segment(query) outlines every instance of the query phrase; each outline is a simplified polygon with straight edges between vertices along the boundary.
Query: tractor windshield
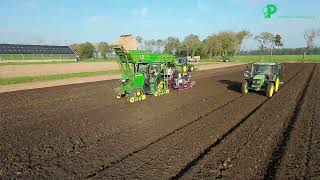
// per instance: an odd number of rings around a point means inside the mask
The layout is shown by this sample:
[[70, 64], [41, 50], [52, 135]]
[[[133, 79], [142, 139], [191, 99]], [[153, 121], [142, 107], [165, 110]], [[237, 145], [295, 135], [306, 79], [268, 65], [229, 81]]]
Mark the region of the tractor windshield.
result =
[[252, 67], [252, 73], [255, 74], [271, 74], [272, 70], [272, 66], [268, 65], [255, 65], [255, 63]]
[[182, 65], [188, 64], [187, 63], [187, 58], [182, 57], [177, 59], [177, 64]]

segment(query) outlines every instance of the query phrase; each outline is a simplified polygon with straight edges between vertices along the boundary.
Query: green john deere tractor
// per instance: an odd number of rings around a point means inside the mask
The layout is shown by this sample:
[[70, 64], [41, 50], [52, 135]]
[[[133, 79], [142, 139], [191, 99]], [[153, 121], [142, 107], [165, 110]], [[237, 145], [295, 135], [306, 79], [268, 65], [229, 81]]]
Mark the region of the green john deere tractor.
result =
[[255, 63], [251, 65], [250, 70], [245, 72], [244, 74], [245, 80], [242, 84], [241, 91], [243, 94], [247, 94], [250, 91], [261, 91], [265, 92], [267, 97], [272, 97], [274, 93], [278, 92], [280, 86], [283, 82], [283, 67], [281, 64], [275, 63]]
[[146, 100], [146, 94], [157, 96], [169, 93], [168, 78], [168, 67], [176, 67], [175, 61], [175, 57], [168, 54], [164, 54], [150, 53], [146, 51], [142, 50], [131, 50], [127, 51], [121, 46], [113, 46], [115, 52], [119, 58], [118, 64], [122, 72], [122, 75], [120, 79], [122, 85], [116, 89], [117, 98], [127, 97], [131, 103], [142, 100]]

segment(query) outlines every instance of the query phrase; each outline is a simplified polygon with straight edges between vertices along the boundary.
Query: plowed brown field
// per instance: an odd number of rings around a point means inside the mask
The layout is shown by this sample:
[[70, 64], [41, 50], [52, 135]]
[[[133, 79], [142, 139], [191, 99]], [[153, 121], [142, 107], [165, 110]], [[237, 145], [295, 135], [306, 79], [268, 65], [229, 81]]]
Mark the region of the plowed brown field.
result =
[[284, 83], [279, 92], [269, 99], [262, 94], [252, 92], [246, 95], [239, 93], [245, 66], [240, 66], [196, 72], [192, 75], [197, 84], [194, 88], [183, 91], [173, 91], [169, 94], [158, 97], [148, 96], [146, 101], [130, 104], [124, 99], [118, 100], [114, 98], [113, 88], [117, 86], [117, 81], [106, 81], [6, 93], [0, 93], [0, 179], [22, 178], [53, 179], [187, 179], [287, 179], [320, 178], [320, 64], [285, 64], [285, 76]]

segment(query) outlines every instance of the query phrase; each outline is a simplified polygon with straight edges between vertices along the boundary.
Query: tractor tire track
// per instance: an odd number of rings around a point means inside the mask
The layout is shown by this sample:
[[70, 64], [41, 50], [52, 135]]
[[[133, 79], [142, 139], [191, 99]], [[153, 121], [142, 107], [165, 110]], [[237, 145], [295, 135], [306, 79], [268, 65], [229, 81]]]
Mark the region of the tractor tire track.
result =
[[281, 139], [278, 142], [277, 147], [272, 154], [272, 158], [268, 165], [264, 179], [275, 179], [277, 171], [281, 163], [281, 161], [285, 153], [287, 144], [288, 144], [290, 137], [291, 134], [295, 124], [297, 121], [299, 115], [302, 111], [301, 112], [301, 107], [305, 98], [307, 91], [311, 82], [311, 80], [315, 72], [316, 66], [315, 64], [302, 91], [301, 94], [298, 99], [292, 115], [285, 129], [283, 130]]
[[313, 144], [314, 135], [315, 127], [317, 123], [316, 113], [316, 109], [319, 102], [320, 91], [318, 91], [320, 79], [319, 76], [320, 70], [319, 65], [316, 65], [316, 68], [311, 79], [311, 81], [306, 89], [306, 93], [301, 101], [301, 105], [296, 107], [296, 116], [291, 120], [295, 122], [288, 127], [291, 131], [288, 136], [284, 136], [287, 140], [284, 146], [278, 148], [286, 149], [281, 159], [277, 159], [277, 163], [272, 168], [273, 173], [267, 178], [274, 179], [310, 179], [312, 176], [309, 170], [309, 167], [317, 167], [315, 166], [310, 166], [310, 161], [313, 154], [311, 151]]
[[[238, 128], [223, 141], [220, 145], [213, 149], [188, 171], [182, 177], [187, 179], [194, 178], [198, 179], [205, 178], [214, 179], [221, 178], [244, 179], [247, 177], [260, 179], [264, 176], [265, 163], [268, 162], [268, 152], [271, 156], [271, 148], [275, 138], [277, 136], [276, 132], [272, 132], [272, 127], [278, 129], [283, 126], [282, 122], [290, 115], [289, 111], [281, 110], [282, 114], [277, 113], [271, 114], [270, 109], [276, 108], [272, 106], [275, 105], [278, 110], [282, 106], [292, 107], [292, 104], [296, 103], [295, 99], [291, 99], [285, 104], [281, 103], [277, 105], [279, 101], [290, 98], [286, 93], [292, 94], [292, 97], [297, 97], [299, 92], [292, 91], [290, 88], [299, 86], [302, 90], [304, 84], [297, 84], [297, 80], [303, 79], [307, 80], [304, 76], [309, 73], [310, 67], [298, 72], [278, 93], [273, 96], [275, 96], [265, 103]], [[276, 118], [280, 121], [275, 121]]]

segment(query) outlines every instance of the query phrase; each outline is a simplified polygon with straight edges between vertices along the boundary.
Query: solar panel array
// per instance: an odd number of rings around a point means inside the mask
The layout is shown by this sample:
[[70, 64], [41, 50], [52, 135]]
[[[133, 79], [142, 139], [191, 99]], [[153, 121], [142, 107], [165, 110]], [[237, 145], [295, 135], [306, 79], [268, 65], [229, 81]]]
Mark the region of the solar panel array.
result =
[[55, 46], [37, 45], [28, 45], [10, 44], [0, 44], [0, 54], [74, 54], [70, 47], [66, 46]]

